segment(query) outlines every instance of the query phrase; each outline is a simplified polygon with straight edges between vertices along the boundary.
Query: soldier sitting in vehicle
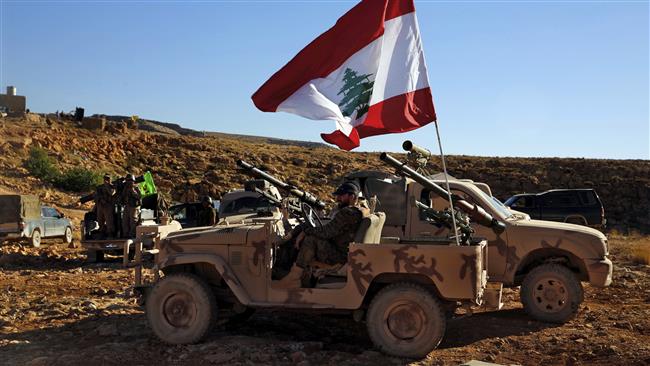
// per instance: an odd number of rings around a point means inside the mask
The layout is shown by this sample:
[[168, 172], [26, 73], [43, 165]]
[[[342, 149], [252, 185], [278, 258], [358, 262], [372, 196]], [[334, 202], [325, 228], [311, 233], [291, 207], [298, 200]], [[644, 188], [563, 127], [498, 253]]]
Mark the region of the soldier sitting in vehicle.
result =
[[348, 247], [354, 236], [365, 214], [365, 208], [359, 206], [358, 201], [360, 190], [354, 182], [346, 182], [339, 186], [333, 194], [338, 202], [338, 210], [331, 221], [321, 227], [307, 227], [298, 234], [294, 243], [294, 248], [298, 250], [297, 258], [295, 263], [288, 274], [276, 283], [276, 287], [283, 288], [291, 288], [300, 287], [305, 269], [309, 267], [342, 264], [347, 261]]
[[111, 182], [111, 177], [107, 173], [103, 178], [104, 183], [97, 187], [95, 195], [97, 221], [99, 225], [99, 230], [102, 236], [106, 238], [112, 238], [114, 234], [114, 225], [115, 189]]
[[213, 199], [209, 196], [204, 196], [202, 200], [202, 205], [201, 209], [198, 214], [197, 226], [214, 226], [218, 220], [217, 216], [216, 211], [213, 207]]

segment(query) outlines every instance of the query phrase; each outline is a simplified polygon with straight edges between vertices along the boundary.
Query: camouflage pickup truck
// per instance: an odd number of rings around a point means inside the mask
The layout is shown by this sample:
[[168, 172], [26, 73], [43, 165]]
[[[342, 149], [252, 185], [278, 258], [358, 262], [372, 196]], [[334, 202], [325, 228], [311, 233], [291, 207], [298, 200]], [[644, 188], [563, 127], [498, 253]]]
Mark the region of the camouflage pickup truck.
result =
[[[483, 225], [471, 224], [475, 237], [485, 238], [488, 243], [488, 270], [489, 282], [502, 284], [507, 287], [521, 286], [520, 297], [526, 311], [536, 319], [549, 322], [563, 323], [574, 317], [583, 299], [582, 281], [588, 282], [594, 287], [607, 287], [612, 281], [612, 263], [608, 257], [607, 238], [597, 230], [573, 224], [533, 220], [526, 214], [511, 210], [489, 194], [490, 190], [487, 185], [449, 177], [449, 186], [455, 197], [474, 204], [505, 224], [504, 232], [498, 233]], [[358, 183], [366, 197], [376, 196], [379, 203], [377, 209], [386, 212], [387, 218], [382, 233], [382, 237], [395, 237], [404, 240], [423, 240], [430, 237], [449, 236], [449, 228], [432, 226], [415, 202], [419, 201], [436, 210], [442, 210], [450, 206], [447, 201], [410, 177], [378, 171], [359, 171], [348, 174], [347, 179]], [[446, 186], [444, 175], [427, 178], [430, 182]], [[398, 172], [404, 166], [397, 165]]]
[[[358, 321], [365, 319], [370, 337], [377, 347], [388, 354], [406, 357], [424, 357], [439, 344], [445, 332], [447, 316], [458, 307], [482, 304], [486, 285], [486, 241], [476, 239], [461, 247], [446, 237], [433, 237], [408, 240], [382, 239], [381, 235], [386, 216], [378, 211], [364, 218], [349, 249], [347, 263], [335, 273], [327, 273], [317, 278], [312, 288], [281, 288], [271, 276], [279, 246], [286, 233], [286, 220], [277, 216], [255, 217], [232, 224], [226, 222], [207, 228], [186, 229], [165, 234], [166, 225], [159, 225], [160, 233], [154, 236], [155, 265], [153, 269], [154, 283], [141, 283], [140, 247], [136, 246], [136, 286], [144, 295], [147, 318], [154, 333], [163, 341], [173, 344], [195, 343], [204, 338], [217, 320], [240, 320], [259, 308], [291, 309], [304, 311], [349, 313]], [[313, 218], [305, 197], [314, 197], [297, 190], [292, 191], [303, 200], [300, 221], [320, 223]]]

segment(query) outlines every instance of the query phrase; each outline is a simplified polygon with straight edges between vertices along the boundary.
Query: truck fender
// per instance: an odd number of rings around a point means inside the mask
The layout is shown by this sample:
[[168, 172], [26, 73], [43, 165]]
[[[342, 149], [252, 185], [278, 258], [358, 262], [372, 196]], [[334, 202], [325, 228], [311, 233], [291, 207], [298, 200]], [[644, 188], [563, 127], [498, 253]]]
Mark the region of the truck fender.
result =
[[232, 270], [223, 258], [214, 254], [200, 253], [184, 253], [182, 254], [172, 255], [168, 257], [159, 265], [159, 269], [162, 270], [167, 267], [186, 264], [207, 263], [214, 267], [224, 281], [240, 303], [243, 305], [247, 305], [252, 302], [248, 294]]

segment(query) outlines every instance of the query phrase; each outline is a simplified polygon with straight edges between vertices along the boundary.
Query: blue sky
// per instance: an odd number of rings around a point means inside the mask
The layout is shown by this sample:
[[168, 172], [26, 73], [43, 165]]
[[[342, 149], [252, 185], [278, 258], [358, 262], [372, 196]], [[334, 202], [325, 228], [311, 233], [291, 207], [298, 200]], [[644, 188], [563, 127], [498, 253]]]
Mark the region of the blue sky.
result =
[[[320, 141], [319, 133], [333, 131], [333, 123], [307, 120], [285, 113], [262, 113], [254, 107], [249, 97], [263, 82], [357, 2], [351, 1], [18, 1], [0, 0], [0, 86], [15, 85], [21, 95], [28, 95], [28, 107], [37, 112], [50, 112], [84, 106], [87, 113], [122, 114], [178, 123], [192, 129]], [[649, 3], [645, 1], [441, 1], [415, 0], [445, 154], [490, 156], [521, 156], [650, 159], [649, 74]], [[363, 139], [359, 151], [398, 151], [403, 140], [410, 139], [437, 152], [435, 128], [433, 124], [412, 132]]]

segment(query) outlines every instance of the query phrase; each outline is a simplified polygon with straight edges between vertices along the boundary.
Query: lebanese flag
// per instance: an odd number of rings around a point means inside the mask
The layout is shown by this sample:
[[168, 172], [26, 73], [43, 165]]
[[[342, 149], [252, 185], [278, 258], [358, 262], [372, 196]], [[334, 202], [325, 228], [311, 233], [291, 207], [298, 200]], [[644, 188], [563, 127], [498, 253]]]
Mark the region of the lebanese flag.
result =
[[413, 0], [363, 0], [341, 17], [333, 27], [313, 41], [296, 55], [293, 59], [261, 86], [252, 97], [254, 103], [260, 111], [271, 112], [284, 111], [315, 120], [330, 120], [336, 122], [336, 131], [320, 136], [327, 142], [349, 151], [359, 146], [360, 138], [381, 134], [405, 132], [421, 127], [436, 119]]

